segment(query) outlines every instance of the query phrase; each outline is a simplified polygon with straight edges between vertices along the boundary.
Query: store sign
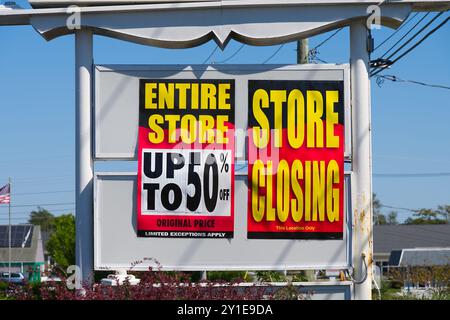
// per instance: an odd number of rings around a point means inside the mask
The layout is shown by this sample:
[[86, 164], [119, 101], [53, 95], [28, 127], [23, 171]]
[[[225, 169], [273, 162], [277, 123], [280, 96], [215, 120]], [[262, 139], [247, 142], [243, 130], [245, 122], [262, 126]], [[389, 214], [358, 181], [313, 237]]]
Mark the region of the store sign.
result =
[[138, 184], [137, 203], [138, 215], [137, 234], [141, 237], [197, 238], [233, 238], [234, 195], [234, 80], [159, 80], [140, 80], [139, 132], [138, 149]]
[[248, 117], [249, 121], [248, 138], [248, 178], [249, 182], [248, 199], [248, 239], [343, 239], [344, 215], [343, 201], [344, 191], [344, 87], [342, 81], [314, 81], [250, 80], [248, 86]]
[[186, 66], [174, 65], [112, 65], [95, 67], [95, 130], [94, 153], [97, 160], [132, 160], [138, 163], [135, 172], [96, 172], [94, 183], [94, 216], [95, 268], [101, 270], [132, 267], [142, 271], [158, 267], [151, 258], [156, 259], [164, 270], [263, 270], [344, 269], [351, 265], [352, 213], [351, 173], [344, 174], [344, 159], [351, 159], [350, 69], [345, 65], [299, 65], [283, 66], [261, 65]]

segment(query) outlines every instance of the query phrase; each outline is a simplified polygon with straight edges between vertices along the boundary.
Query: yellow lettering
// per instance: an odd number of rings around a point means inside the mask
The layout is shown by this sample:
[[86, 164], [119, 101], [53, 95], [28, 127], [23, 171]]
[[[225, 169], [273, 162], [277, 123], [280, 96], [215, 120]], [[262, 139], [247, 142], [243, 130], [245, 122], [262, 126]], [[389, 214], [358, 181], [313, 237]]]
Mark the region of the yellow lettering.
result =
[[169, 109], [173, 109], [174, 107], [174, 83], [159, 83], [158, 92], [158, 101], [159, 109], [163, 109], [167, 107]]
[[155, 109], [157, 108], [157, 104], [152, 101], [156, 98], [156, 92], [153, 91], [157, 88], [157, 84], [155, 83], [145, 83], [145, 109]]
[[[323, 161], [317, 162], [319, 161], [313, 161], [313, 187], [312, 198], [313, 210], [312, 208], [313, 215], [312, 220], [317, 222], [317, 213], [319, 213], [319, 221], [324, 221], [325, 217], [324, 218], [325, 211], [324, 213], [325, 203], [325, 162]], [[319, 167], [319, 162], [320, 164], [320, 170]]]
[[299, 222], [303, 216], [303, 192], [301, 188], [298, 180], [303, 178], [303, 168], [302, 164], [300, 160], [294, 160], [292, 164], [291, 186], [294, 194], [296, 198], [291, 200], [291, 205], [292, 217], [295, 222]]
[[339, 213], [340, 209], [339, 198], [339, 188], [333, 188], [333, 184], [338, 183], [340, 178], [339, 171], [339, 166], [335, 160], [331, 160], [328, 164], [327, 173], [327, 217], [330, 222], [339, 221]]
[[196, 126], [197, 122], [195, 116], [188, 114], [189, 115], [184, 115], [181, 119], [181, 138], [182, 142], [189, 144], [195, 142], [197, 138], [196, 133], [197, 133]]
[[179, 120], [180, 120], [180, 116], [178, 115], [166, 115], [165, 118], [168, 123], [168, 136], [169, 134], [168, 141], [170, 143], [175, 143], [177, 140], [177, 136], [176, 125]]
[[323, 112], [323, 97], [319, 91], [307, 91], [307, 147], [310, 148], [319, 147], [323, 147], [323, 123], [321, 119]]
[[289, 174], [289, 166], [286, 160], [281, 160], [278, 166], [277, 175], [277, 214], [278, 218], [281, 222], [285, 222], [287, 220], [289, 213], [289, 208], [290, 188], [289, 183], [290, 185]]
[[186, 109], [187, 105], [187, 91], [190, 87], [190, 84], [186, 83], [176, 83], [175, 87], [178, 91], [179, 100], [178, 107], [180, 109]]
[[261, 149], [266, 147], [268, 145], [270, 129], [269, 122], [266, 116], [261, 108], [269, 108], [269, 99], [268, 95], [266, 91], [262, 89], [258, 89], [253, 95], [252, 108], [255, 119], [261, 127], [255, 126], [253, 128], [253, 142], [256, 147]]
[[267, 199], [267, 203], [266, 208], [267, 206], [266, 215], [267, 215], [266, 220], [269, 221], [275, 221], [275, 209], [272, 204], [273, 204], [273, 189], [272, 185], [273, 175], [272, 161], [268, 160], [270, 161], [267, 161], [267, 169], [266, 173], [267, 181], [267, 191], [266, 195]]
[[303, 95], [299, 89], [295, 89], [290, 92], [288, 99], [288, 110], [287, 121], [288, 139], [289, 143], [292, 148], [297, 149], [301, 147], [304, 141], [305, 119], [304, 104], [305, 104]]
[[149, 132], [148, 136], [149, 142], [154, 143], [154, 144], [161, 143], [164, 139], [164, 132], [162, 128], [157, 124], [162, 124], [164, 123], [164, 119], [161, 115], [157, 114], [153, 114], [149, 117], [148, 122], [148, 124], [149, 128], [154, 132]]
[[305, 221], [309, 222], [310, 220], [311, 222], [311, 161], [306, 161], [305, 164], [305, 191]]
[[201, 86], [201, 109], [216, 109], [216, 102], [217, 104], [216, 97], [216, 92], [217, 90], [215, 85], [210, 83], [202, 83]]
[[274, 146], [280, 148], [278, 147], [282, 147], [282, 111], [283, 113], [282, 107], [284, 102], [286, 102], [286, 90], [270, 90], [270, 99], [274, 106]]
[[335, 125], [338, 124], [338, 113], [334, 111], [334, 104], [339, 101], [338, 91], [327, 91], [326, 94], [326, 148], [339, 148], [339, 136], [335, 136], [334, 133]]
[[214, 117], [209, 115], [200, 115], [199, 118], [199, 142], [202, 143], [213, 143], [214, 141], [214, 136], [215, 138], [213, 127], [214, 129]]
[[252, 214], [253, 218], [256, 222], [260, 222], [264, 216], [265, 207], [264, 200], [264, 196], [259, 196], [258, 192], [260, 187], [265, 187], [265, 183], [264, 166], [263, 162], [258, 159], [254, 163], [252, 169]]
[[231, 109], [231, 106], [229, 102], [226, 101], [230, 98], [230, 93], [229, 91], [231, 87], [231, 84], [229, 83], [220, 83], [218, 86], [218, 108], [220, 109], [224, 109], [228, 110]]

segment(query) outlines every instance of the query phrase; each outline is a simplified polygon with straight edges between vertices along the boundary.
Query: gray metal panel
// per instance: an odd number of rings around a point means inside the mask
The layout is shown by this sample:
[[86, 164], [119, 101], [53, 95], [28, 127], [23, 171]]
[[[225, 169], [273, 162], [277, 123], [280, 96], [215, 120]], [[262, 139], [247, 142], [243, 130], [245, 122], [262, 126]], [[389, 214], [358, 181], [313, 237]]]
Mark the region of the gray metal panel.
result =
[[290, 283], [284, 282], [271, 282], [266, 284], [252, 283], [239, 283], [237, 287], [240, 289], [251, 287], [256, 287], [264, 290], [264, 294], [272, 294], [280, 293], [280, 290], [284, 290], [290, 285], [303, 295], [302, 298], [306, 300], [351, 300], [354, 288], [353, 282], [348, 281], [316, 281], [312, 282], [294, 282]]
[[351, 150], [351, 137], [350, 90], [349, 65], [342, 65], [217, 65], [213, 66], [199, 65], [190, 66], [138, 65], [129, 65], [95, 66], [95, 114], [94, 157], [98, 160], [137, 160], [137, 152], [139, 89], [139, 79], [143, 78], [180, 79], [235, 79], [236, 84], [235, 100], [236, 104], [235, 127], [241, 130], [236, 138], [236, 160], [244, 160], [246, 152], [243, 134], [247, 133], [248, 99], [248, 80], [266, 79], [271, 80], [331, 80], [344, 81], [345, 133], [345, 156], [350, 158]]
[[[346, 193], [344, 198], [345, 222], [343, 240], [246, 240], [247, 204], [247, 176], [236, 176], [235, 186], [237, 194], [246, 195], [235, 199], [235, 233], [233, 239], [184, 239], [162, 238], [138, 238], [136, 234], [136, 175], [132, 173], [96, 173], [94, 185], [94, 264], [96, 270], [115, 269], [123, 268], [137, 270], [148, 270], [148, 266], [156, 266], [150, 258], [157, 259], [164, 270], [264, 270], [279, 269], [283, 270], [314, 269], [347, 269], [350, 265], [351, 221], [347, 221], [351, 214], [349, 187], [351, 174], [346, 173], [345, 186]], [[137, 260], [141, 262], [132, 267]]]
[[304, 293], [307, 298], [310, 293], [311, 295], [309, 296], [311, 300], [351, 300], [352, 298], [353, 284], [348, 282], [342, 283], [337, 283], [332, 285], [325, 283], [318, 284], [320, 283], [314, 283], [310, 284], [306, 283], [302, 283], [300, 289], [299, 287], [299, 292]]
[[404, 266], [402, 267], [411, 266], [425, 266], [450, 265], [450, 248], [417, 248], [413, 249], [403, 249], [397, 266]]

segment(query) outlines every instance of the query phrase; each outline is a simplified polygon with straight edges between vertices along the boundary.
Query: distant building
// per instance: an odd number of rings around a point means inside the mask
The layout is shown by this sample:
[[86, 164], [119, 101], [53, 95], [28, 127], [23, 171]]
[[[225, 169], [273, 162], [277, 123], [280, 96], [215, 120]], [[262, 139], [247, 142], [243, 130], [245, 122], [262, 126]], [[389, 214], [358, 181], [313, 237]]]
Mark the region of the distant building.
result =
[[[23, 225], [11, 225], [11, 272], [22, 272], [28, 281], [40, 281], [41, 273], [44, 269], [45, 262], [44, 257], [43, 243], [41, 233], [40, 227], [32, 225], [25, 224]], [[8, 272], [9, 266], [9, 225], [0, 225], [0, 272]]]
[[[377, 265], [381, 267], [389, 265], [389, 261], [391, 258], [391, 264], [395, 261], [400, 261], [400, 252], [408, 252], [408, 261], [414, 259], [423, 259], [438, 255], [446, 254], [450, 248], [450, 224], [440, 224], [438, 225], [378, 225], [374, 226], [374, 235], [373, 239], [374, 251], [374, 260]], [[419, 249], [421, 250], [402, 250], [405, 249]], [[404, 261], [407, 258], [405, 254]], [[415, 258], [412, 258], [414, 254]]]
[[397, 250], [392, 250], [389, 262], [389, 266], [407, 267], [424, 266], [435, 266], [450, 265], [450, 247], [445, 248], [420, 248]]

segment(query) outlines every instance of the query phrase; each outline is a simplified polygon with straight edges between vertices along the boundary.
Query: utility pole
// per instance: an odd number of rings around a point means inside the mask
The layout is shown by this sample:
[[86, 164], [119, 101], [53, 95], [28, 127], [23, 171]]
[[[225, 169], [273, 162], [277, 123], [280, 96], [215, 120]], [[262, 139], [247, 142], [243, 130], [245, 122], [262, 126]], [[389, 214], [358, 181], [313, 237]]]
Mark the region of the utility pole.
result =
[[[297, 64], [305, 64], [309, 63], [309, 40], [310, 39], [306, 38], [305, 39], [301, 39], [297, 41]], [[303, 271], [305, 276], [307, 277], [308, 281], [314, 281], [315, 279], [315, 270], [307, 270]]]
[[297, 41], [297, 64], [305, 64], [309, 63], [309, 42], [308, 38], [306, 38]]

